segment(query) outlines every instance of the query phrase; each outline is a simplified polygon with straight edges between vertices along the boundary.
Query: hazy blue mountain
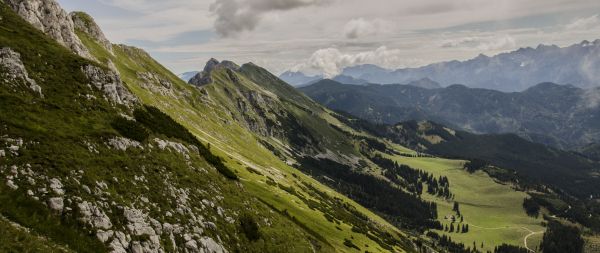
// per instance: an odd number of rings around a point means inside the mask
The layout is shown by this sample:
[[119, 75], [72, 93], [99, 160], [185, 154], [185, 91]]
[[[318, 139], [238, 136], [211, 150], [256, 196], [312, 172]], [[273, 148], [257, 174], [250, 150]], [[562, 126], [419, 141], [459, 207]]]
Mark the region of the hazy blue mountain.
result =
[[187, 82], [199, 73], [199, 71], [189, 71], [191, 72], [187, 72], [179, 74], [178, 77], [184, 81]]
[[278, 77], [282, 80], [293, 86], [300, 86], [313, 82], [317, 81], [323, 78], [322, 76], [308, 76], [301, 72], [297, 72], [287, 71], [283, 73]]
[[343, 70], [342, 75], [348, 76], [358, 79], [363, 79], [371, 83], [387, 84], [394, 83], [407, 83], [424, 78], [429, 78], [445, 87], [450, 85], [459, 83], [474, 88], [484, 88], [510, 92], [515, 91], [523, 91], [535, 84], [545, 82], [550, 82], [564, 84], [571, 84], [581, 88], [600, 86], [600, 39], [593, 42], [586, 41], [567, 47], [541, 45], [535, 48], [522, 48], [512, 52], [504, 53], [491, 57], [482, 55], [466, 61], [452, 61], [437, 63], [417, 68], [409, 68], [393, 70], [383, 68], [373, 65], [364, 65], [349, 67]]
[[559, 147], [570, 148], [600, 141], [600, 88], [586, 90], [570, 85], [560, 85], [549, 83], [541, 83], [522, 92], [506, 93], [489, 89], [469, 88], [463, 85], [454, 85], [439, 89], [428, 89], [407, 85], [377, 85], [373, 84], [364, 86], [342, 84], [331, 80], [323, 80], [300, 90], [315, 100], [335, 110], [341, 110], [374, 122], [391, 124], [408, 120], [434, 120], [461, 129], [477, 133], [515, 133], [530, 140]]

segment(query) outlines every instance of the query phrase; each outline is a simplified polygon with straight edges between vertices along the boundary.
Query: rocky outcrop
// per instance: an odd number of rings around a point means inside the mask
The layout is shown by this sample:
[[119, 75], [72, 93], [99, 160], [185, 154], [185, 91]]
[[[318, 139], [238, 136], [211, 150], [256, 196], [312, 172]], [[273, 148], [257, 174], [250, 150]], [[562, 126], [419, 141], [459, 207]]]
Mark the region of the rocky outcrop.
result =
[[118, 150], [125, 151], [129, 149], [130, 148], [134, 148], [143, 149], [143, 148], [140, 142], [126, 138], [122, 137], [115, 137], [113, 138], [108, 140], [107, 144], [111, 147]]
[[75, 32], [73, 22], [69, 15], [60, 6], [56, 1], [52, 0], [4, 0], [15, 12], [32, 25], [46, 34], [75, 53], [81, 56], [92, 60], [93, 58], [87, 49], [82, 43]]
[[73, 12], [69, 14], [69, 15], [73, 22], [75, 29], [85, 33], [97, 42], [103, 47], [107, 50], [112, 53], [112, 45], [109, 40], [105, 37], [104, 33], [96, 23], [93, 18], [86, 13], [82, 12]]
[[239, 69], [239, 66], [233, 62], [229, 61], [220, 62], [212, 57], [206, 64], [204, 69], [191, 79], [190, 78], [189, 83], [198, 86], [203, 86], [212, 83], [211, 71], [222, 68], [233, 70], [235, 71]]
[[30, 78], [28, 73], [21, 59], [20, 54], [14, 51], [10, 48], [4, 48], [0, 49], [0, 67], [4, 68], [5, 72], [2, 73], [3, 79], [9, 81], [23, 80], [29, 88], [42, 97], [43, 97], [42, 89], [34, 80]]
[[101, 229], [111, 229], [113, 225], [109, 217], [102, 211], [103, 210], [92, 203], [85, 201], [78, 204], [78, 208], [80, 212], [81, 216], [80, 220], [86, 224], [87, 224], [94, 228]]
[[154, 93], [157, 93], [162, 95], [171, 97], [176, 98], [176, 95], [173, 89], [173, 83], [159, 75], [155, 73], [149, 72], [137, 72], [137, 76], [140, 81], [140, 85], [141, 87]]
[[130, 106], [137, 101], [136, 97], [131, 94], [123, 84], [118, 74], [110, 70], [103, 70], [102, 68], [92, 65], [85, 65], [82, 69], [83, 73], [89, 78], [90, 84], [104, 92], [105, 98], [113, 103]]

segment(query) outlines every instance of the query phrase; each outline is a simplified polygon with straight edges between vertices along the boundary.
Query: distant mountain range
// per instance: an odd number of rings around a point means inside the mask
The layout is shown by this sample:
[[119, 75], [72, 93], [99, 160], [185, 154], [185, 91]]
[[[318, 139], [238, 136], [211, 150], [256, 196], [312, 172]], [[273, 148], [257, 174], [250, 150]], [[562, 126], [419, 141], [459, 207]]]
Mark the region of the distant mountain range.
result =
[[342, 84], [331, 80], [323, 80], [311, 85], [299, 89], [310, 97], [332, 109], [345, 111], [362, 118], [375, 122], [392, 124], [408, 120], [431, 120], [443, 123], [456, 128], [478, 133], [516, 133], [529, 140], [563, 148], [573, 148], [600, 141], [600, 88], [586, 90], [569, 85], [559, 85], [551, 83], [541, 83], [522, 92], [506, 93], [494, 90], [471, 88], [461, 85], [453, 85], [445, 88], [431, 89], [420, 88], [410, 85], [377, 85], [373, 84], [364, 86]]
[[176, 76], [180, 77], [179, 78], [186, 82], [187, 82], [199, 73], [199, 71], [191, 71], [189, 72], [182, 73]]
[[[566, 47], [540, 45], [535, 48], [528, 47], [490, 57], [484, 55], [465, 61], [451, 61], [431, 64], [423, 67], [391, 70], [374, 65], [362, 65], [345, 68], [340, 75], [363, 80], [368, 83], [389, 84], [407, 83], [425, 78], [429, 78], [445, 87], [455, 84], [463, 84], [469, 87], [491, 89], [508, 92], [523, 91], [535, 84], [546, 82], [550, 82], [562, 84], [569, 84], [582, 88], [586, 88], [600, 86], [600, 39], [592, 42], [586, 41]], [[301, 79], [302, 73], [295, 72], [293, 80], [284, 76], [280, 77], [294, 86], [302, 83], [294, 82]]]

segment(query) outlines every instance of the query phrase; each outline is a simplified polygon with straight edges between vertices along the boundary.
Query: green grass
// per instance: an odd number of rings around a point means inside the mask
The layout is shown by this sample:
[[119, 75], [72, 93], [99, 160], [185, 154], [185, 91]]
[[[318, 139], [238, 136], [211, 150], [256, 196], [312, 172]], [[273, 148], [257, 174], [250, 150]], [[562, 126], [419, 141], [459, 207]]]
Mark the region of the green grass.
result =
[[55, 243], [46, 238], [33, 235], [24, 228], [15, 224], [11, 224], [9, 221], [2, 217], [0, 217], [0, 252], [21, 252], [25, 253], [34, 252], [74, 252]]
[[[234, 171], [249, 194], [257, 198], [286, 216], [288, 220], [303, 228], [309, 234], [317, 235], [315, 240], [320, 241], [321, 251], [356, 252], [357, 250], [344, 245], [345, 241], [350, 240], [364, 251], [377, 252], [389, 252], [366, 235], [352, 231], [353, 224], [342, 222], [338, 224], [328, 221], [323, 212], [312, 209], [296, 196], [275, 185], [268, 185], [265, 181], [267, 175], [286, 187], [293, 187], [297, 193], [310, 198], [314, 193], [300, 188], [306, 182], [327, 195], [325, 199], [311, 199], [324, 205], [336, 198], [351, 206], [377, 223], [376, 230], [387, 232], [400, 240], [406, 237], [398, 230], [378, 216], [345, 197], [322, 185], [313, 179], [298, 172], [257, 142], [261, 138], [237, 123], [236, 118], [241, 116], [222, 87], [245, 90], [262, 90], [264, 89], [239, 75], [242, 87], [235, 87], [230, 81], [220, 78], [225, 78], [223, 73], [215, 78], [221, 85], [209, 85], [201, 91], [186, 84], [153, 60], [146, 54], [139, 50], [123, 46], [114, 46], [115, 57], [111, 55], [84, 34], [79, 33], [82, 40], [97, 58], [105, 62], [108, 58], [115, 63], [121, 74], [124, 81], [133, 93], [140, 98], [144, 104], [155, 106], [174, 118], [205, 144], [210, 144], [211, 152], [223, 158], [226, 165]], [[155, 72], [173, 83], [173, 91], [179, 99], [159, 94], [144, 88], [137, 76], [137, 72]], [[295, 111], [299, 117], [310, 118], [306, 112], [291, 103], [280, 109]], [[314, 122], [317, 127], [312, 131], [332, 131], [326, 122]], [[401, 241], [401, 245], [394, 246], [396, 252], [403, 252], [402, 247], [406, 247], [406, 241]], [[340, 144], [331, 142], [327, 144], [334, 150], [341, 148]], [[282, 146], [288, 145], [274, 140], [265, 139], [275, 145]], [[343, 144], [348, 151], [353, 151], [351, 144]], [[250, 171], [246, 168], [251, 167], [265, 176]]]
[[[81, 201], [108, 202], [111, 210], [107, 214], [113, 223], [115, 229], [124, 230], [124, 219], [115, 206], [140, 205], [140, 196], [146, 196], [156, 206], [148, 206], [148, 214], [162, 222], [178, 223], [187, 221], [190, 217], [173, 211], [178, 205], [168, 188], [188, 189], [190, 209], [214, 222], [218, 227], [218, 231], [206, 230], [205, 235], [215, 238], [219, 237], [232, 252], [312, 252], [312, 247], [319, 246], [322, 252], [333, 252], [332, 248], [317, 241], [300, 226], [286, 216], [275, 212], [256, 198], [242, 185], [227, 179], [216, 171], [203, 156], [191, 154], [188, 161], [178, 153], [149, 147], [150, 141], [156, 137], [185, 143], [186, 139], [179, 136], [167, 136], [155, 131], [146, 136], [136, 136], [146, 145], [144, 150], [134, 149], [122, 151], [109, 148], [105, 143], [109, 138], [122, 135], [115, 128], [126, 134], [130, 131], [141, 126], [132, 127], [121, 124], [113, 125], [114, 121], [121, 113], [130, 114], [131, 110], [121, 107], [114, 107], [102, 98], [103, 94], [87, 85], [87, 78], [81, 73], [81, 67], [86, 64], [99, 64], [78, 57], [31, 26], [17, 16], [4, 4], [0, 2], [0, 45], [9, 47], [21, 53], [22, 59], [30, 75], [42, 87], [45, 97], [41, 99], [24, 87], [15, 91], [8, 88], [8, 81], [4, 80], [0, 83], [0, 127], [2, 134], [0, 146], [5, 147], [3, 137], [22, 138], [26, 145], [19, 150], [20, 155], [2, 158], [0, 176], [5, 177], [9, 167], [15, 165], [21, 168], [29, 163], [33, 171], [47, 178], [61, 178], [68, 197], [79, 196]], [[65, 211], [62, 215], [53, 214], [43, 203], [48, 196], [42, 196], [39, 201], [27, 196], [26, 178], [22, 176], [14, 180], [22, 187], [15, 191], [8, 188], [4, 182], [0, 185], [0, 215], [25, 227], [31, 232], [12, 229], [4, 221], [0, 221], [0, 252], [54, 252], [54, 244], [81, 252], [106, 252], [106, 246], [98, 241], [90, 230], [77, 220], [76, 212]], [[253, 215], [260, 224], [261, 238], [251, 241], [244, 237], [239, 224], [232, 224], [217, 216], [215, 209], [201, 210], [202, 199], [215, 199], [216, 195], [225, 197], [216, 203], [231, 213], [239, 211]], [[111, 58], [123, 69], [125, 82], [135, 82], [135, 71], [126, 66], [141, 68], [130, 59], [131, 55], [144, 55], [139, 51], [119, 46], [116, 51], [123, 61], [108, 55], [95, 55], [103, 62]], [[96, 194], [89, 194], [82, 190], [82, 184], [92, 187], [101, 181], [108, 182], [107, 194], [100, 199]], [[48, 238], [47, 249], [41, 245], [37, 235]], [[158, 68], [154, 61], [146, 60], [144, 68]], [[84, 142], [95, 145], [99, 153], [91, 153]], [[136, 183], [134, 178], [141, 175], [146, 178], [147, 184]], [[78, 180], [74, 180], [73, 174], [80, 170], [84, 172]], [[76, 203], [65, 202], [66, 206], [77, 210]], [[84, 94], [94, 95], [97, 100], [86, 100]], [[170, 218], [163, 213], [170, 209], [174, 215]], [[36, 178], [38, 184], [45, 183], [43, 177]], [[264, 218], [271, 222], [270, 226], [264, 225]], [[163, 240], [164, 247], [169, 248], [167, 240]]]
[[[347, 245], [355, 245], [363, 251], [380, 252], [387, 251], [366, 235], [352, 230], [353, 224], [338, 219], [331, 221], [326, 212], [312, 208], [303, 201], [307, 199], [323, 206], [330, 206], [331, 200], [337, 198], [350, 205], [381, 225], [381, 230], [394, 234], [401, 241], [408, 235], [396, 235], [400, 232], [375, 214], [294, 169], [258, 142], [262, 140], [282, 151], [284, 159], [292, 157], [284, 153], [290, 144], [252, 133], [241, 123], [243, 116], [236, 107], [234, 91], [248, 92], [257, 91], [276, 100], [275, 111], [269, 111], [265, 117], [274, 118], [278, 110], [290, 112], [309, 126], [309, 130], [324, 136], [323, 145], [328, 149], [351, 155], [359, 155], [353, 143], [345, 141], [343, 136], [328, 124], [333, 124], [349, 132], [360, 135], [365, 135], [352, 130], [340, 122], [327, 110], [307, 102], [302, 96], [295, 101], [278, 100], [278, 96], [287, 92], [284, 88], [271, 83], [266, 87], [256, 84], [243, 75], [236, 75], [238, 81], [232, 81], [224, 69], [213, 74], [215, 82], [199, 90], [184, 83], [142, 51], [123, 46], [115, 46], [115, 56], [111, 55], [90, 39], [80, 33], [83, 41], [102, 62], [110, 59], [115, 63], [128, 87], [146, 104], [154, 106], [171, 116], [205, 144], [210, 143], [212, 153], [224, 158], [225, 164], [235, 172], [248, 192], [280, 213], [322, 242], [322, 248], [344, 252], [354, 252], [358, 250]], [[492, 250], [494, 246], [506, 243], [523, 246], [523, 238], [530, 233], [527, 229], [535, 232], [542, 231], [541, 220], [528, 217], [522, 208], [522, 202], [527, 194], [515, 191], [509, 186], [500, 184], [481, 172], [470, 174], [462, 169], [463, 161], [428, 158], [412, 158], [394, 155], [393, 160], [431, 173], [437, 176], [443, 175], [449, 178], [452, 192], [456, 195], [455, 200], [461, 203], [461, 211], [470, 227], [470, 232], [465, 234], [449, 234], [452, 238], [469, 246], [475, 241], [478, 247], [484, 242], [484, 250]], [[156, 72], [173, 83], [176, 99], [168, 95], [162, 95], [144, 88], [137, 76], [137, 72]], [[438, 203], [439, 217], [444, 224], [449, 224], [442, 218], [451, 212], [453, 203], [430, 196], [424, 197]], [[315, 192], [302, 187], [307, 182], [319, 191], [327, 193], [328, 197], [324, 199], [315, 197]], [[264, 78], [262, 71], [249, 68], [244, 70], [251, 79]], [[390, 147], [401, 153], [412, 154], [416, 152], [397, 145], [388, 143]], [[540, 235], [529, 237], [529, 246], [539, 245]], [[246, 116], [252, 118], [263, 117], [251, 111]], [[307, 112], [304, 108], [312, 108], [313, 112]], [[379, 169], [371, 172], [378, 173]], [[401, 251], [400, 246], [395, 249]]]
[[[538, 232], [546, 230], [541, 225], [542, 220], [527, 216], [522, 207], [523, 200], [528, 194], [516, 191], [509, 186], [498, 183], [481, 171], [471, 174], [463, 169], [464, 161], [435, 158], [415, 158], [399, 156], [392, 157], [392, 159], [406, 165], [429, 172], [436, 176], [444, 175], [449, 178], [451, 192], [456, 195], [454, 201], [460, 202], [460, 210], [464, 217], [464, 223], [469, 224], [469, 233], [445, 233], [456, 241], [463, 242], [467, 246], [472, 246], [475, 241], [478, 248], [484, 243], [483, 251], [492, 250], [496, 246], [506, 243], [524, 247], [523, 238], [531, 232]], [[454, 202], [431, 196], [425, 196], [424, 198], [435, 201], [438, 205], [438, 219], [445, 225], [449, 226], [450, 222], [444, 219], [445, 216], [455, 214], [452, 210]], [[541, 240], [541, 234], [528, 237], [528, 245], [535, 248]], [[441, 234], [444, 231], [435, 231]]]

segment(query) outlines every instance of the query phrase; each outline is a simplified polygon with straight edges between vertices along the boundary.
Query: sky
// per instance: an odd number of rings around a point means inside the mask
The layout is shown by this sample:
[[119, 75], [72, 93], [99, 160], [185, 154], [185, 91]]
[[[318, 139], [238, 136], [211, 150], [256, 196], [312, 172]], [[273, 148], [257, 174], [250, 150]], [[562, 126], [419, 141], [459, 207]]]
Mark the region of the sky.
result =
[[266, 68], [276, 74], [289, 70], [331, 77], [339, 73], [344, 67], [362, 64], [374, 64], [391, 69], [421, 66], [441, 61], [470, 59], [480, 54], [492, 55], [525, 47], [535, 47], [540, 44], [553, 44], [561, 46], [600, 39], [600, 0], [353, 0], [84, 0], [57, 0], [68, 11], [84, 11], [92, 15], [110, 41], [143, 48], [164, 65], [176, 73], [202, 69], [208, 59], [231, 60], [240, 64], [252, 62]]

